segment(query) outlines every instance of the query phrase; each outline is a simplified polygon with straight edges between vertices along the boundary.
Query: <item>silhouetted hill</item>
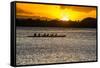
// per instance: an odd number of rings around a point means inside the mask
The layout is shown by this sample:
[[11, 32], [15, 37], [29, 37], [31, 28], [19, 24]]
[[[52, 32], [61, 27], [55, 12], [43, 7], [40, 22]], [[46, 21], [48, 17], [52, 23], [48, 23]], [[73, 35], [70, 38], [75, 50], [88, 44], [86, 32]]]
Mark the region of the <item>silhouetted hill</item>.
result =
[[89, 17], [84, 19], [80, 22], [91, 23], [96, 23], [96, 18], [93, 18]]
[[81, 21], [81, 25], [85, 26], [86, 27], [94, 27], [94, 29], [97, 25], [97, 21], [96, 18], [93, 18], [90, 17], [86, 18]]
[[87, 18], [86, 18], [81, 21], [64, 21], [55, 19], [53, 20], [47, 20], [33, 19], [30, 18], [28, 19], [17, 18], [16, 21], [16, 25], [19, 26], [32, 27], [67, 27], [80, 28], [96, 28], [97, 26], [97, 22], [95, 18], [91, 18], [89, 17]]

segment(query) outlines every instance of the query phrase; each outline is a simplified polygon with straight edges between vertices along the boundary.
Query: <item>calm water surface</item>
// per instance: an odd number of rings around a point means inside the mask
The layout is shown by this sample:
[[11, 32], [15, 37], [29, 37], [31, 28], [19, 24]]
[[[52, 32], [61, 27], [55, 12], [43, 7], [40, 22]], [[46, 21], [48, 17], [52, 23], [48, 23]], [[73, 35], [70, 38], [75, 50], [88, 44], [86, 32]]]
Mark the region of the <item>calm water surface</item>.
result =
[[[54, 63], [71, 62], [88, 61], [95, 61], [96, 59], [96, 29], [94, 28], [63, 28], [47, 27], [17, 27], [16, 30], [16, 59], [17, 65], [35, 64], [39, 64]], [[52, 32], [61, 34], [65, 34], [67, 36], [65, 37], [29, 37], [27, 36], [31, 36], [36, 32], [43, 32], [48, 33]]]

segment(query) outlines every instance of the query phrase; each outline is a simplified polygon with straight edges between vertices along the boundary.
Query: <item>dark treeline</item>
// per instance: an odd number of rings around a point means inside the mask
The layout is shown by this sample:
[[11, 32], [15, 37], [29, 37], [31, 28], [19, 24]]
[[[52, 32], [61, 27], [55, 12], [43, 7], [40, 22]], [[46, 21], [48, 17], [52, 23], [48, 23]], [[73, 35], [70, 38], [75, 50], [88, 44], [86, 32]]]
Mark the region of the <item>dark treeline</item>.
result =
[[16, 19], [16, 25], [19, 26], [32, 27], [71, 27], [75, 28], [73, 27], [78, 28], [96, 28], [97, 26], [97, 20], [94, 18], [89, 18], [91, 17], [87, 18], [86, 18], [81, 21], [67, 21], [57, 20], [53, 20], [47, 21], [49, 20], [45, 20], [35, 19], [37, 20], [31, 19]]

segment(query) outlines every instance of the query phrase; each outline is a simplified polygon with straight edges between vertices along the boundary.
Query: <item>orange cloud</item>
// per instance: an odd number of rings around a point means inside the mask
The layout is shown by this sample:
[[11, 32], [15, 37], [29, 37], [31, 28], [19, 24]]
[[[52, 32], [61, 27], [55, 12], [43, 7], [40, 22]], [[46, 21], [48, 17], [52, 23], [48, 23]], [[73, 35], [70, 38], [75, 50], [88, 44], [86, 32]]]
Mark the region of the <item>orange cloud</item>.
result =
[[55, 5], [40, 4], [23, 3], [16, 3], [16, 16], [19, 17], [27, 17], [25, 18], [32, 17], [30, 18], [36, 17], [40, 18], [44, 17], [42, 18], [46, 17], [44, 18], [55, 19], [60, 19], [64, 16], [63, 15], [70, 19], [71, 20], [80, 20], [87, 17], [92, 17], [96, 18], [96, 7], [89, 7], [75, 6], [69, 6]]

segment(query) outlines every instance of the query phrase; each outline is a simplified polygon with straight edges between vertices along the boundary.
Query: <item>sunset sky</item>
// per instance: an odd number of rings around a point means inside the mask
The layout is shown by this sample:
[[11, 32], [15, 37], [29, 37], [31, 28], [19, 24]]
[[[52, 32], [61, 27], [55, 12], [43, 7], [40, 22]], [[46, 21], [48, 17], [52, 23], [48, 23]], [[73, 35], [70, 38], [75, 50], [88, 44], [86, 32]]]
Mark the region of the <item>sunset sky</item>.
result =
[[40, 4], [23, 3], [16, 3], [16, 17], [19, 18], [31, 18], [36, 19], [34, 18], [38, 19], [36, 18], [42, 19], [46, 18], [51, 20], [52, 19], [67, 20], [73, 20], [73, 21], [77, 20], [81, 20], [87, 17], [91, 17], [96, 18], [96, 7], [89, 7], [75, 6], [69, 6], [55, 5]]

